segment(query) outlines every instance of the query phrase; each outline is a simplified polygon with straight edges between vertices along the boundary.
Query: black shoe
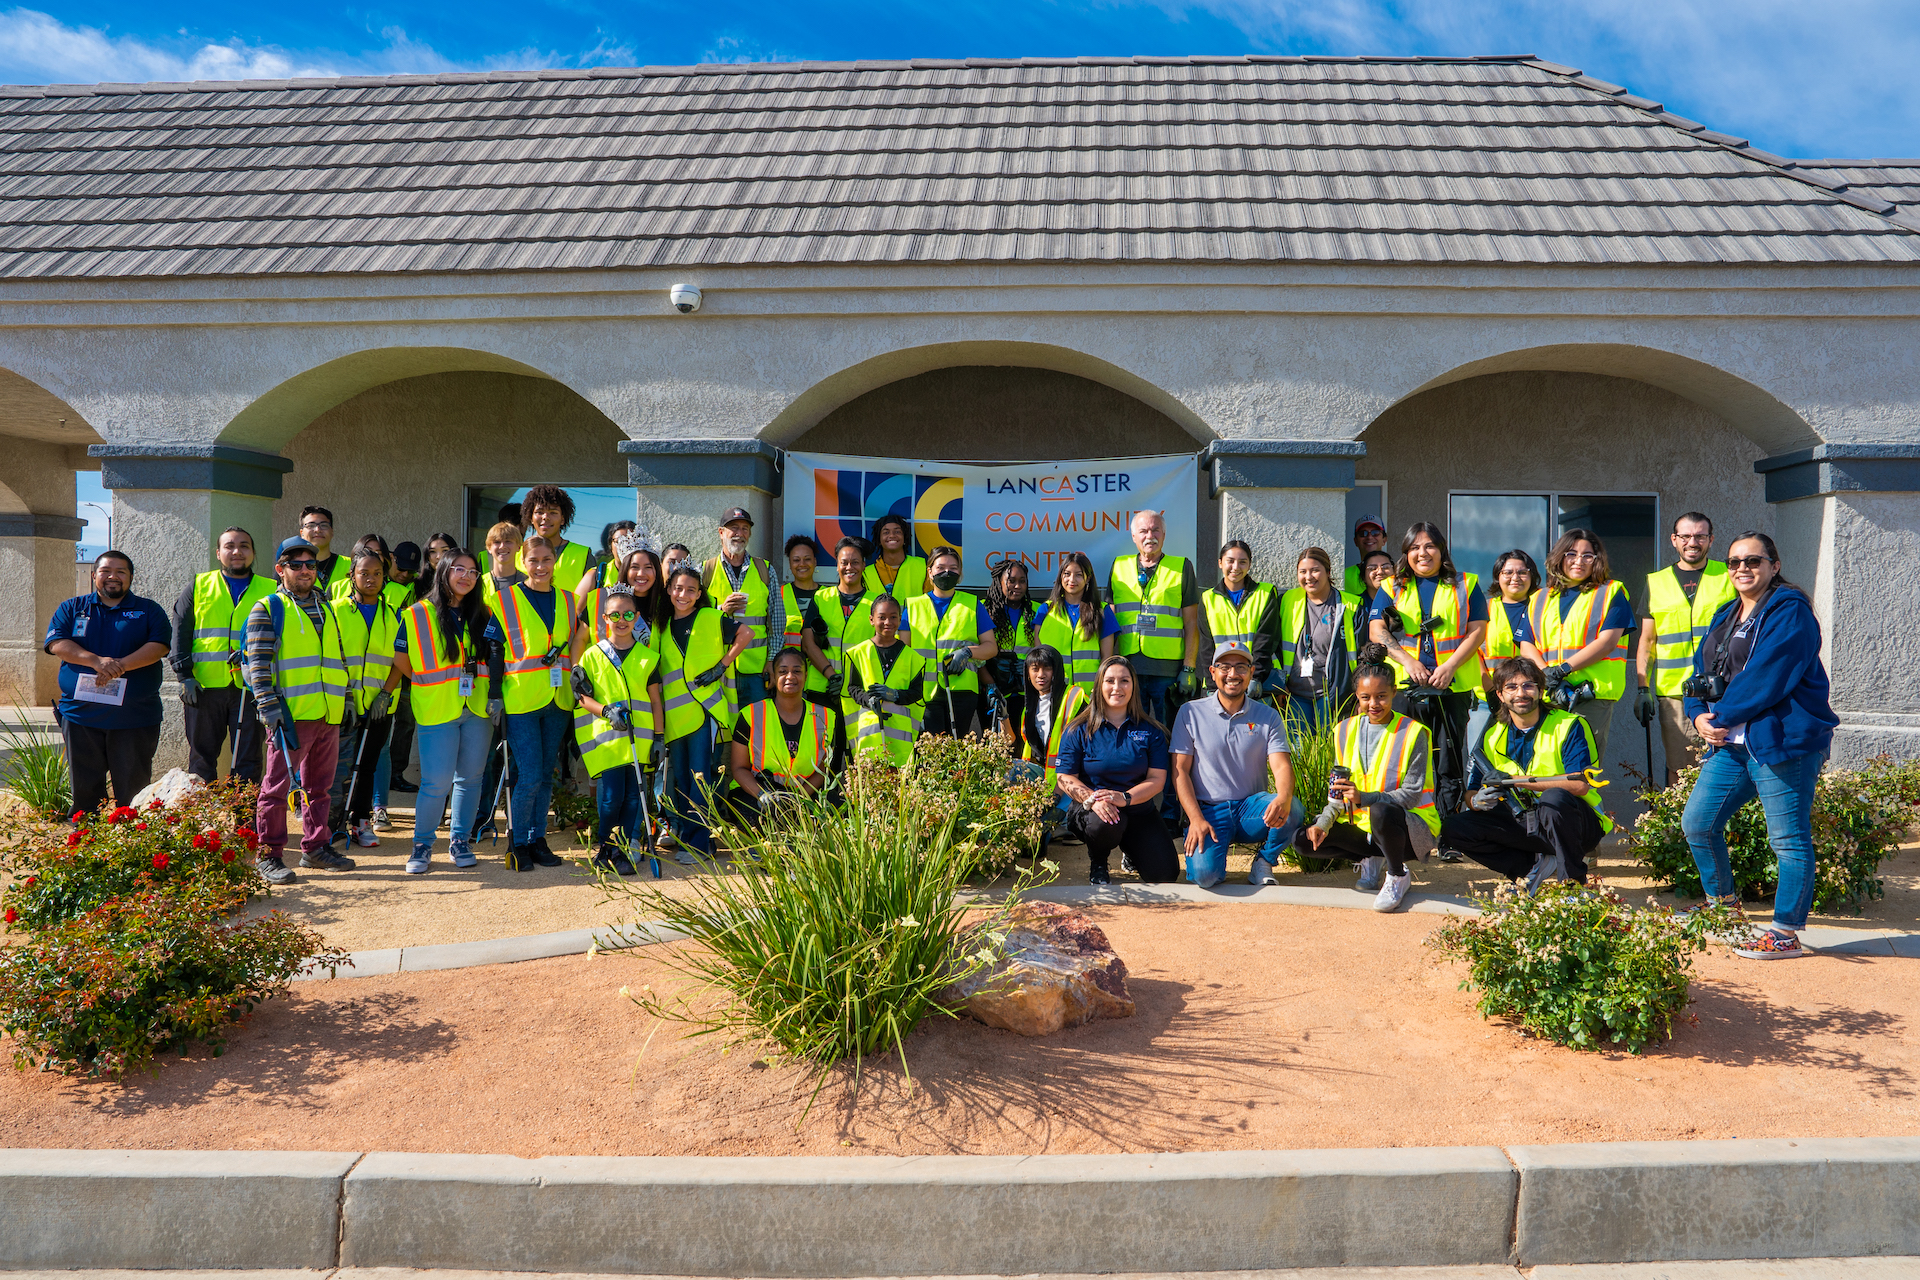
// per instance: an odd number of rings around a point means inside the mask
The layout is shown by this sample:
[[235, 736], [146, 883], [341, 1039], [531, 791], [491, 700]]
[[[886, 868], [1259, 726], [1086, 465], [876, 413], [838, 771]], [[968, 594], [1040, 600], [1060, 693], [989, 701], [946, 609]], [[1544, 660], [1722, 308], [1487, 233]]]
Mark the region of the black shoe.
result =
[[278, 885], [290, 884], [297, 881], [297, 877], [293, 870], [286, 866], [281, 857], [260, 857], [255, 866], [260, 875], [271, 884]]
[[1444, 847], [1437, 849], [1434, 856], [1442, 863], [1461, 863], [1466, 861], [1465, 855], [1453, 849]]
[[354, 860], [335, 853], [329, 848], [315, 852], [303, 852], [298, 864], [302, 868], [340, 871], [353, 870], [356, 864]]
[[637, 874], [637, 868], [624, 852], [613, 846], [603, 846], [595, 855], [592, 861], [595, 866], [613, 871], [623, 877], [630, 877]]
[[417, 793], [420, 788], [416, 785], [408, 782], [402, 777], [396, 775], [390, 779], [388, 791], [396, 793]]
[[1111, 884], [1111, 876], [1106, 865], [1094, 865], [1090, 868], [1088, 881], [1089, 885], [1100, 886]]
[[505, 863], [508, 870], [519, 872], [531, 872], [535, 866], [534, 854], [530, 846], [511, 846], [506, 854]]
[[566, 861], [551, 850], [544, 837], [539, 837], [527, 847], [533, 859], [540, 867], [557, 867], [566, 865]]
[[1132, 863], [1129, 855], [1123, 852], [1121, 861], [1122, 869], [1125, 873], [1138, 874], [1136, 869]]

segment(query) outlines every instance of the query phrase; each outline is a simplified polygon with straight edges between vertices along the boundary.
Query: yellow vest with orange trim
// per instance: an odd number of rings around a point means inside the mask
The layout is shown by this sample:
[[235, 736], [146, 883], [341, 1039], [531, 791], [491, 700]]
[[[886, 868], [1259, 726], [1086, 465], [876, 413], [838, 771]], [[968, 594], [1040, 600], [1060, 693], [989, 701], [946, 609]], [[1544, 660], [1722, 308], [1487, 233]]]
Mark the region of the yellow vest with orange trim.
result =
[[526, 714], [554, 704], [569, 711], [576, 705], [571, 683], [573, 626], [573, 596], [556, 588], [552, 591], [555, 626], [551, 632], [531, 600], [525, 582], [512, 585], [488, 601], [491, 612], [505, 638], [503, 698], [507, 714]]
[[[1464, 638], [1471, 595], [1477, 584], [1477, 575], [1460, 573], [1453, 581], [1435, 581], [1432, 616], [1439, 619], [1441, 624], [1432, 634], [1437, 665], [1444, 664], [1457, 652]], [[1402, 588], [1397, 579], [1391, 580], [1395, 605], [1401, 616], [1413, 651], [1417, 654], [1419, 646], [1414, 634], [1423, 619], [1419, 596], [1420, 577], [1413, 577]], [[1482, 665], [1477, 650], [1457, 668], [1449, 692], [1479, 691], [1482, 684]], [[1410, 683], [1403, 669], [1400, 675], [1400, 685], [1405, 688]]]
[[785, 789], [797, 789], [801, 780], [822, 772], [829, 757], [829, 748], [832, 738], [834, 712], [805, 701], [797, 754], [790, 751], [782, 727], [769, 721], [779, 720], [778, 709], [770, 698], [751, 704], [746, 710], [750, 732], [749, 763], [752, 771], [775, 780]]
[[[1363, 715], [1340, 721], [1335, 727], [1335, 762], [1351, 770], [1353, 787], [1360, 792], [1387, 792], [1401, 789], [1410, 779], [1421, 779], [1421, 790], [1406, 812], [1421, 819], [1432, 833], [1438, 836], [1441, 820], [1436, 808], [1433, 764], [1428, 732], [1422, 724], [1396, 712], [1386, 726], [1387, 733], [1369, 760], [1361, 757], [1359, 727], [1368, 722]], [[1349, 815], [1349, 822], [1370, 833], [1370, 815], [1363, 806]]]
[[[1070, 683], [1050, 724], [1044, 758], [1044, 778], [1050, 794], [1057, 791], [1057, 758], [1065, 727], [1086, 708], [1091, 698], [1084, 686]], [[1033, 744], [1027, 744], [1028, 759], [1032, 759]]]
[[441, 630], [432, 600], [422, 600], [408, 607], [402, 616], [405, 625], [408, 660], [411, 670], [409, 698], [416, 724], [426, 726], [457, 721], [463, 706], [479, 716], [487, 715], [488, 685], [484, 664], [476, 657], [469, 696], [461, 698], [460, 681], [467, 676], [468, 647], [475, 637], [465, 636], [457, 645], [449, 646]]
[[[1626, 588], [1616, 580], [1603, 587], [1580, 592], [1563, 619], [1560, 607], [1561, 589], [1542, 589], [1533, 598], [1531, 614], [1535, 645], [1548, 667], [1567, 662], [1602, 635], [1604, 620], [1615, 597], [1626, 600]], [[1569, 684], [1591, 683], [1599, 700], [1618, 700], [1625, 693], [1629, 627], [1624, 629], [1616, 645], [1600, 660], [1572, 674]]]

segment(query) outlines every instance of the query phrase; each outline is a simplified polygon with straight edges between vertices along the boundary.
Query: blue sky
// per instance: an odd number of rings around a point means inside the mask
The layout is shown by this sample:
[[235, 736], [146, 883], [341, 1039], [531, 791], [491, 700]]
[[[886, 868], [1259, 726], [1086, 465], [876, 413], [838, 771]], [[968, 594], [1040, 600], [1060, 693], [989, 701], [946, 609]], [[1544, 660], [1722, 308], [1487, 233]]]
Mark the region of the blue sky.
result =
[[1920, 4], [1913, 0], [1452, 0], [1027, 0], [1015, 4], [972, 0], [828, 0], [818, 2], [634, 3], [617, 0], [383, 0], [351, 5], [268, 5], [230, 0], [99, 0], [0, 9], [0, 83], [70, 83], [812, 59], [1228, 53], [1438, 54], [1534, 53], [1625, 85], [1681, 113], [1789, 156], [1920, 156]]

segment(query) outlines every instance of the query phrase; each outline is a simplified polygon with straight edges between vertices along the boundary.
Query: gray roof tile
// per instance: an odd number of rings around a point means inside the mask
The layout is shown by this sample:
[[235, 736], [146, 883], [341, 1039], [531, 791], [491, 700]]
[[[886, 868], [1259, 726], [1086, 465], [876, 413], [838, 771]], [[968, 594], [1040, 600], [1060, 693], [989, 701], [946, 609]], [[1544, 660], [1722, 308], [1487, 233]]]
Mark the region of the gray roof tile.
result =
[[1920, 262], [1920, 170], [1882, 161], [1784, 161], [1574, 69], [1518, 55], [1483, 59], [1233, 57], [925, 60], [338, 78], [180, 85], [0, 87], [0, 275], [18, 278], [575, 269], [736, 264], [998, 261], [1296, 261], [1586, 264]]

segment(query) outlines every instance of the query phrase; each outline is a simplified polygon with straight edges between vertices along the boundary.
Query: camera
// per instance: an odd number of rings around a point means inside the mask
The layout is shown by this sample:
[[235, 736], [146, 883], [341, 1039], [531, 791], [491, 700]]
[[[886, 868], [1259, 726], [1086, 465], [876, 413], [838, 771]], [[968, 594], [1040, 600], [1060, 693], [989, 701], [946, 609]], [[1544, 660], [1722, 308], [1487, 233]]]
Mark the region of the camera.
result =
[[1728, 682], [1727, 677], [1721, 674], [1716, 673], [1688, 677], [1682, 684], [1682, 695], [1704, 702], [1717, 702], [1725, 698]]
[[673, 285], [669, 292], [670, 302], [680, 314], [689, 314], [700, 309], [702, 302], [702, 290], [694, 285], [682, 283]]

